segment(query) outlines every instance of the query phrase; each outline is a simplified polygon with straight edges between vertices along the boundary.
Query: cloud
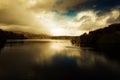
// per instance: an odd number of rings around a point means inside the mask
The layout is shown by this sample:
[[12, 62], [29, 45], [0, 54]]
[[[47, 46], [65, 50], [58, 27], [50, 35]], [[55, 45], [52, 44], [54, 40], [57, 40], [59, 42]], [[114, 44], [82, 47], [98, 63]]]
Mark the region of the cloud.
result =
[[61, 13], [66, 13], [66, 12], [70, 10], [68, 9], [72, 10], [74, 7], [74, 6], [84, 3], [88, 1], [92, 1], [90, 0], [33, 0], [37, 3], [33, 5], [29, 8], [34, 11], [39, 11], [37, 12], [42, 11], [47, 11], [45, 12], [52, 11], [57, 11]]
[[36, 2], [33, 3], [36, 3], [28, 8], [36, 12], [46, 11], [47, 12], [51, 12], [53, 10], [54, 6], [54, 5], [56, 2], [56, 0], [32, 0]]
[[113, 10], [111, 9], [119, 8], [120, 6], [120, 0], [115, 0], [117, 1], [113, 0], [91, 0], [84, 3], [80, 4], [74, 6], [73, 8], [75, 11], [86, 10], [90, 10], [99, 11], [101, 13], [107, 12]]
[[89, 31], [101, 28], [110, 24], [116, 23], [120, 23], [120, 0], [112, 1], [114, 0], [0, 0], [0, 28], [5, 30], [16, 31], [20, 31], [24, 32], [25, 31], [35, 33], [44, 33], [51, 34], [55, 33], [58, 35], [79, 35], [85, 32], [89, 32]]
[[58, 10], [56, 11], [64, 13], [70, 10], [74, 9], [74, 6], [79, 5], [88, 1], [92, 1], [90, 0], [57, 0], [55, 6], [55, 10]]
[[[21, 2], [21, 0], [16, 1], [17, 0], [11, 0], [13, 1], [9, 0], [4, 0], [0, 1], [0, 24], [2, 24], [6, 26], [8, 25], [9, 28], [9, 25], [14, 25], [19, 26], [18, 29], [20, 26], [20, 25], [23, 26], [27, 26], [29, 30], [29, 26], [31, 30], [32, 29], [36, 29], [37, 32], [38, 30], [39, 27], [39, 33], [46, 32], [46, 31], [42, 25], [41, 27], [41, 25], [36, 18], [32, 12], [27, 9], [28, 6], [24, 5], [27, 4], [28, 3], [24, 3], [24, 4]], [[13, 26], [12, 28], [11, 26], [11, 29], [16, 28], [17, 30], [17, 27]], [[26, 1], [24, 0], [22, 0], [22, 1]], [[30, 29], [29, 31], [31, 31]]]
[[115, 9], [115, 10], [112, 11], [104, 14], [104, 15], [99, 16], [96, 14], [98, 13], [92, 10], [81, 12], [79, 12], [72, 22], [72, 23], [76, 24], [72, 26], [77, 26], [77, 29], [86, 31], [90, 31], [104, 27], [110, 25], [108, 24], [119, 23], [116, 21], [120, 21], [120, 20], [118, 20], [120, 15], [120, 11]]
[[[49, 15], [46, 17], [48, 18], [44, 17], [43, 17], [42, 21], [45, 22], [44, 20], [45, 19], [47, 19], [47, 22], [45, 23], [49, 23], [48, 24], [44, 26], [48, 26], [49, 29], [51, 25], [51, 29], [64, 29], [63, 32], [64, 34], [69, 35], [79, 35], [85, 33], [83, 32], [87, 32], [101, 28], [106, 27], [111, 24], [120, 22], [120, 11], [117, 9], [115, 9], [110, 12], [105, 13], [102, 15], [97, 15], [97, 12], [93, 11], [95, 10], [90, 10], [81, 12], [81, 11], [77, 13], [74, 17], [65, 16], [55, 13], [50, 13], [46, 14]], [[51, 17], [47, 17], [49, 16], [51, 16]]]

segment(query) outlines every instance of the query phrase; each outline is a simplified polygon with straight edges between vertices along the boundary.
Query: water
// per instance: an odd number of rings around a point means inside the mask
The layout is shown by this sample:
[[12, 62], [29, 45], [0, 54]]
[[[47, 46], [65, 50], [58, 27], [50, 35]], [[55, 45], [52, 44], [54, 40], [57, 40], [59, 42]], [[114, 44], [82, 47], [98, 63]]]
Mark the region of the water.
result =
[[44, 80], [66, 80], [70, 79], [74, 80], [87, 79], [93, 78], [91, 79], [103, 79], [101, 78], [107, 79], [111, 79], [116, 80], [119, 78], [120, 74], [120, 64], [119, 62], [108, 59], [104, 56], [97, 54], [98, 52], [95, 51], [91, 48], [83, 47], [85, 48], [72, 45], [70, 41], [68, 40], [59, 40], [35, 39], [28, 39], [26, 40], [12, 40], [8, 41], [4, 47], [0, 50], [0, 80]]

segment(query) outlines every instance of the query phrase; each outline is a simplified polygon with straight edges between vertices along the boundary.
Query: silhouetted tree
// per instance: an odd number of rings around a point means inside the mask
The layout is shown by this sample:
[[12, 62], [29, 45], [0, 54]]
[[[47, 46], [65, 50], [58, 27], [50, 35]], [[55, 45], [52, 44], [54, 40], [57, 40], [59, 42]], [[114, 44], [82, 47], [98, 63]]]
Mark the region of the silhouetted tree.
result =
[[5, 43], [7, 38], [6, 37], [6, 33], [4, 31], [0, 30], [0, 47], [3, 47], [4, 43]]

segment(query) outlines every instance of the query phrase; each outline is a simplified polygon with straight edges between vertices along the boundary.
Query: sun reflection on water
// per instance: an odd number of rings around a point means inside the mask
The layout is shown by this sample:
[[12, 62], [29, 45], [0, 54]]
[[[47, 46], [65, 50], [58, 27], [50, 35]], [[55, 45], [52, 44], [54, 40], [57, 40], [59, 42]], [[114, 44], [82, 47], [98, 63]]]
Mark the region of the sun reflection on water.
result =
[[[76, 57], [80, 57], [81, 54], [80, 53], [79, 49], [77, 49], [74, 47], [72, 47], [71, 43], [69, 41], [65, 42], [60, 42], [62, 41], [58, 42], [51, 42], [48, 46], [48, 43], [46, 47], [45, 47], [44, 48], [44, 49], [39, 49], [39, 53], [36, 59], [37, 62], [40, 63], [46, 62], [50, 62], [54, 56], [58, 55], [63, 56], [67, 56], [72, 58]], [[41, 44], [40, 47], [39, 48], [41, 48]], [[45, 48], [48, 48], [46, 49], [45, 49]]]
[[64, 49], [64, 48], [63, 44], [59, 43], [51, 43], [50, 47], [52, 47], [50, 48], [56, 50], [60, 51]]

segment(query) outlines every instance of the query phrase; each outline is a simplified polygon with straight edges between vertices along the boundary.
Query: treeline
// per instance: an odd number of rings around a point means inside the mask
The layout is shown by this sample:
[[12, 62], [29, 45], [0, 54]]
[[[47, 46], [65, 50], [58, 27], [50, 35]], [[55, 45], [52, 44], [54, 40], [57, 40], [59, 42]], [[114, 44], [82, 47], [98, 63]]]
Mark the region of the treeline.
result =
[[3, 46], [3, 45], [6, 41], [7, 40], [6, 35], [6, 33], [4, 31], [0, 30], [0, 47]]
[[51, 36], [50, 40], [51, 39], [60, 39], [67, 40], [78, 39], [80, 37], [78, 36]]
[[46, 34], [35, 34], [29, 33], [25, 32], [27, 33], [23, 33], [25, 37], [29, 38], [30, 39], [55, 39], [66, 40], [70, 40], [75, 39], [80, 37], [78, 36], [54, 36]]
[[0, 39], [4, 38], [9, 39], [25, 39], [25, 36], [22, 34], [18, 34], [13, 32], [0, 30]]
[[7, 31], [0, 30], [0, 45], [4, 44], [6, 41], [6, 40], [11, 39], [25, 39], [26, 38], [23, 34], [19, 34]]
[[19, 34], [11, 32], [6, 31], [5, 33], [8, 40], [9, 39], [26, 39], [26, 38], [23, 34]]

